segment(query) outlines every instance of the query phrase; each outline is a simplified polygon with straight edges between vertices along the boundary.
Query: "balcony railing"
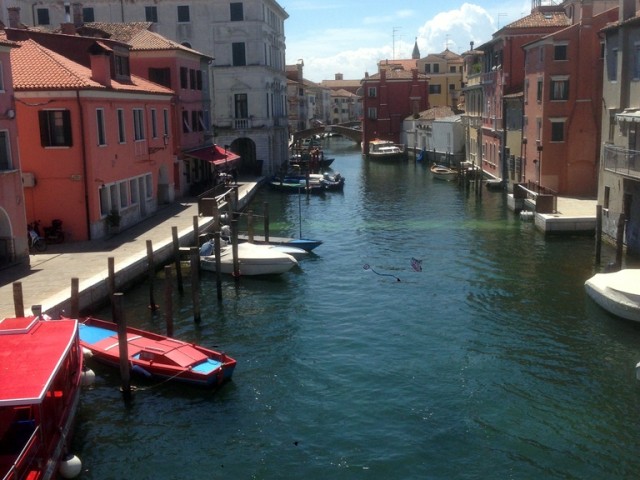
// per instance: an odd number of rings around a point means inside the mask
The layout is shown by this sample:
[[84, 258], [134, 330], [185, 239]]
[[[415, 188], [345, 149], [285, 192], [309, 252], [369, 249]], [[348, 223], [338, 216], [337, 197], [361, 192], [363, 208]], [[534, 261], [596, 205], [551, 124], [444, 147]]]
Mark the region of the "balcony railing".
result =
[[618, 174], [640, 179], [640, 151], [632, 150], [612, 145], [604, 145], [603, 158], [604, 169]]

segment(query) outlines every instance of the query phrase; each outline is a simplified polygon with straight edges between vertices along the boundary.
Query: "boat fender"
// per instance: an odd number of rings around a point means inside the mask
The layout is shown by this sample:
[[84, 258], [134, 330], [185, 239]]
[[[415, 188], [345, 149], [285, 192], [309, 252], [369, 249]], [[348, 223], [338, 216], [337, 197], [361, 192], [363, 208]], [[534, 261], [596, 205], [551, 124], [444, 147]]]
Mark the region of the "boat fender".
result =
[[83, 357], [86, 359], [88, 359], [92, 357], [93, 355], [92, 351], [84, 347], [82, 349], [83, 353]]
[[70, 479], [74, 478], [80, 474], [82, 469], [82, 464], [80, 459], [76, 455], [68, 454], [60, 463], [59, 472], [62, 477], [66, 479]]
[[132, 369], [132, 372], [146, 377], [147, 378], [151, 378], [152, 374], [145, 369], [138, 365], [133, 365], [131, 371]]
[[81, 381], [83, 386], [92, 386], [95, 382], [95, 374], [90, 368], [84, 367], [81, 376]]
[[639, 380], [640, 380], [640, 361], [636, 366], [636, 379]]

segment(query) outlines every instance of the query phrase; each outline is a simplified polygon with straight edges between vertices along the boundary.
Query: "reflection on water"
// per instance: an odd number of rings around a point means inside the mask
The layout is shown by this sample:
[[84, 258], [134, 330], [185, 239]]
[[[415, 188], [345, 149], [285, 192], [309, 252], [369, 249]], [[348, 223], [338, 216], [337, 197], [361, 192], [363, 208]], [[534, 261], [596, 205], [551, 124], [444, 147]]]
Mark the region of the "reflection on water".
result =
[[[464, 191], [452, 183], [435, 180], [423, 165], [363, 162], [357, 149], [344, 140], [332, 138], [328, 145], [334, 165], [347, 178], [344, 193], [308, 197], [261, 191], [251, 206], [257, 215], [268, 201], [272, 233], [322, 239], [325, 243], [296, 269], [277, 279], [224, 279], [222, 304], [215, 300], [215, 278], [203, 272], [201, 325], [191, 321], [190, 290], [175, 298], [175, 336], [224, 350], [239, 361], [233, 381], [215, 393], [172, 385], [142, 384], [130, 410], [121, 404], [116, 373], [100, 368], [98, 385], [84, 393], [74, 448], [88, 469], [82, 478], [227, 478], [294, 479], [357, 478], [634, 478], [639, 467], [636, 452], [640, 443], [637, 409], [639, 387], [634, 377], [634, 365], [640, 358], [640, 327], [611, 317], [585, 298], [583, 282], [593, 274], [593, 239], [586, 237], [545, 238], [529, 223], [521, 223], [508, 209], [501, 193]], [[147, 286], [127, 293], [129, 323], [162, 332], [162, 312], [152, 317], [146, 307]], [[423, 271], [415, 272], [410, 259], [422, 260]], [[605, 250], [603, 264], [614, 253]]]

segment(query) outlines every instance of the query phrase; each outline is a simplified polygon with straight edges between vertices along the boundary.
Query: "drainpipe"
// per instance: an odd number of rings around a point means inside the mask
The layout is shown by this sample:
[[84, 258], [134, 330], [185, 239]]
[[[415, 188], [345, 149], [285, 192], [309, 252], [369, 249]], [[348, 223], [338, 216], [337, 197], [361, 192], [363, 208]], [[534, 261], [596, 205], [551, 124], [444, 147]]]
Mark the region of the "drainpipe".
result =
[[79, 111], [81, 135], [80, 136], [82, 144], [82, 163], [84, 183], [85, 217], [87, 228], [87, 236], [88, 240], [91, 240], [90, 206], [89, 203], [89, 195], [88, 172], [86, 155], [85, 134], [84, 118], [82, 106], [80, 99], [80, 91], [76, 89], [76, 99]]

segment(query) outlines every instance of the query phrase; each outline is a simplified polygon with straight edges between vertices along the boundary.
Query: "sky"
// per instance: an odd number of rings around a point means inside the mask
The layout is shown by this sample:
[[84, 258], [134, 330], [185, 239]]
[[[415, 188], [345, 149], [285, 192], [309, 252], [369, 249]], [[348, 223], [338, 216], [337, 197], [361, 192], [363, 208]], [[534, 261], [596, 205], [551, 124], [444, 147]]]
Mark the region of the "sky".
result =
[[333, 80], [336, 73], [342, 73], [345, 79], [359, 80], [365, 76], [365, 72], [372, 74], [377, 72], [377, 64], [380, 60], [410, 59], [416, 39], [422, 57], [448, 49], [459, 54], [469, 50], [471, 41], [475, 42], [476, 47], [490, 40], [497, 30], [531, 12], [532, 0], [478, 0], [472, 1], [438, 0], [277, 0], [290, 17], [285, 21], [286, 51], [286, 63], [290, 65], [304, 61], [303, 78], [319, 83], [323, 80]]

